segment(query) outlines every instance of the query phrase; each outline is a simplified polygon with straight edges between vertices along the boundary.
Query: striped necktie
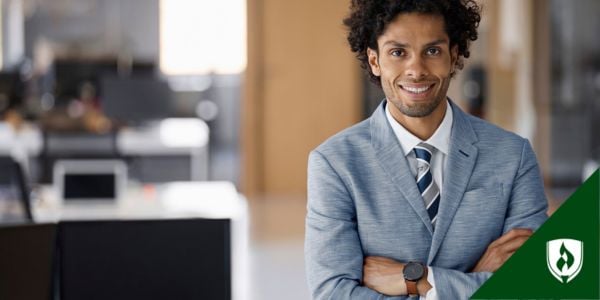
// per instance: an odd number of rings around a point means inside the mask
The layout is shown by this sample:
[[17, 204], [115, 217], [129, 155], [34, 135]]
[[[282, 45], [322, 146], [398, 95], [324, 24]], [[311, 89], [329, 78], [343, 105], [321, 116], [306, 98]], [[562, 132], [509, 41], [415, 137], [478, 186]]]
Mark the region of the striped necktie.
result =
[[421, 143], [413, 149], [417, 159], [418, 172], [417, 177], [417, 185], [420, 192], [425, 203], [432, 225], [435, 225], [440, 199], [440, 192], [438, 187], [433, 178], [430, 165], [434, 147], [425, 143]]

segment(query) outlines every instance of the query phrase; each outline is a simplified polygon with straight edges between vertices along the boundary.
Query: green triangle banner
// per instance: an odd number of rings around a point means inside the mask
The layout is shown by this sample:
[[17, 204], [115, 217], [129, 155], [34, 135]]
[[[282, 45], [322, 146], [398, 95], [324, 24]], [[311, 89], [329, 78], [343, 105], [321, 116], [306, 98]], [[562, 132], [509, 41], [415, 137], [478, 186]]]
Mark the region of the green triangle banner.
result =
[[471, 299], [600, 299], [600, 249], [599, 245], [600, 241], [600, 176], [598, 170], [566, 200], [560, 207], [496, 273], [472, 295]]

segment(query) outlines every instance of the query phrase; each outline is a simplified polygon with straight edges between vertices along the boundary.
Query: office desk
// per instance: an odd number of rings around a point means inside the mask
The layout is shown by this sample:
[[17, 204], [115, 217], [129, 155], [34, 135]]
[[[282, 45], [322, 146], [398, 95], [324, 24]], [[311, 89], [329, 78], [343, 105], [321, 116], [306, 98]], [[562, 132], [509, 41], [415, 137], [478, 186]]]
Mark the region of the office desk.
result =
[[130, 183], [121, 199], [111, 203], [85, 202], [65, 203], [59, 199], [57, 191], [51, 186], [42, 186], [38, 192], [38, 199], [32, 207], [34, 219], [38, 222], [53, 222], [69, 220], [99, 220], [118, 219], [122, 220], [141, 219], [207, 218], [227, 218], [231, 220], [232, 299], [248, 299], [249, 289], [248, 250], [248, 209], [245, 197], [237, 192], [233, 184], [226, 182], [174, 182], [154, 185], [145, 185]]
[[[25, 124], [21, 130], [16, 131], [6, 123], [0, 122], [0, 155], [11, 155], [24, 164], [25, 169], [31, 171], [36, 179], [40, 177], [48, 183], [51, 178], [43, 178], [49, 176], [54, 159], [77, 158], [122, 158], [129, 163], [130, 175], [149, 182], [160, 182], [176, 180], [189, 180], [196, 181], [208, 179], [208, 160], [209, 126], [203, 121], [196, 118], [170, 118], [146, 124], [145, 126], [123, 128], [114, 133], [100, 134], [78, 133], [45, 132], [34, 124]], [[28, 162], [36, 158], [47, 160], [39, 162], [44, 166], [36, 167], [33, 160], [33, 166]], [[39, 169], [49, 168], [44, 175]]]

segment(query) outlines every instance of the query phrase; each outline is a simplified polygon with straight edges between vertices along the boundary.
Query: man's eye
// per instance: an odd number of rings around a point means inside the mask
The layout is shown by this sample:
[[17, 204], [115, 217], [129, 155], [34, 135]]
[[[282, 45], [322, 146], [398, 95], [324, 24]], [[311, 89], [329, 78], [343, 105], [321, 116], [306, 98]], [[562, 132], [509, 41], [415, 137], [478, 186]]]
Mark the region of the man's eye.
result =
[[436, 55], [440, 54], [440, 49], [436, 48], [428, 48], [426, 51], [427, 54], [430, 55]]
[[393, 56], [399, 57], [403, 55], [404, 53], [404, 51], [402, 50], [394, 50], [389, 53]]

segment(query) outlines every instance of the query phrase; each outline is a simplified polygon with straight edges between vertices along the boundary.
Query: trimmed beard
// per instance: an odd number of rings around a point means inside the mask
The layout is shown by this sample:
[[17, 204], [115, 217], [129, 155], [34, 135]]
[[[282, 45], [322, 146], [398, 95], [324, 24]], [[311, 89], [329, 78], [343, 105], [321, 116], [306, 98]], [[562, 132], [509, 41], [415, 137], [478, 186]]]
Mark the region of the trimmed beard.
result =
[[417, 104], [411, 106], [405, 105], [401, 102], [397, 104], [392, 102], [400, 112], [409, 117], [417, 117], [415, 118], [425, 117], [431, 114], [437, 107], [442, 101], [446, 97], [437, 97], [434, 102], [429, 103]]

